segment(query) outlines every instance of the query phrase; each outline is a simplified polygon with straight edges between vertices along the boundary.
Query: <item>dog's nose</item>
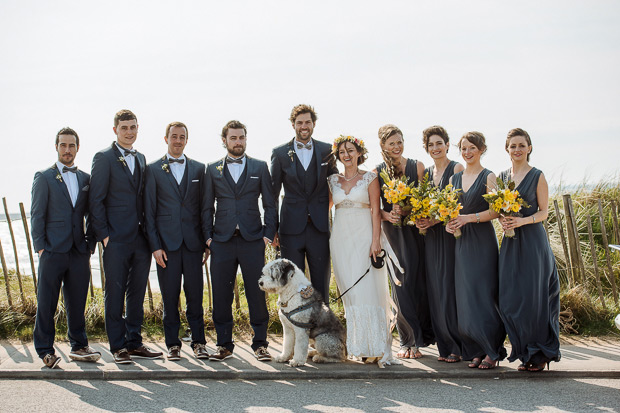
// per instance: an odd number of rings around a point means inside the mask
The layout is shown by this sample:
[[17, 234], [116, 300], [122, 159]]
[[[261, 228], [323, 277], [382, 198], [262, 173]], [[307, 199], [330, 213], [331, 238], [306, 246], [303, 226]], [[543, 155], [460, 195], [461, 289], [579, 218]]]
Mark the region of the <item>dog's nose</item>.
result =
[[261, 281], [263, 280], [259, 281], [259, 286], [263, 286], [263, 281]]

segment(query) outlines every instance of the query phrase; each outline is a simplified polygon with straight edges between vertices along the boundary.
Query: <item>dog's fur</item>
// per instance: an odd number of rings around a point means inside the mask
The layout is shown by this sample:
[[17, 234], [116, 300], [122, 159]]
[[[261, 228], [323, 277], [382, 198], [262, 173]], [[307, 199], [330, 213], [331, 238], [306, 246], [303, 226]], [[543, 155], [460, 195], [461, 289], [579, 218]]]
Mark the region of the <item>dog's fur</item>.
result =
[[[290, 366], [304, 366], [308, 356], [312, 356], [312, 361], [316, 363], [323, 363], [344, 361], [346, 357], [346, 331], [336, 316], [323, 301], [320, 293], [315, 290], [310, 298], [303, 298], [299, 292], [303, 289], [312, 285], [298, 267], [287, 259], [276, 259], [263, 267], [263, 274], [259, 280], [259, 287], [266, 292], [279, 294], [278, 304], [280, 308], [279, 315], [284, 331], [283, 352], [274, 359], [278, 362], [285, 362], [290, 361]], [[290, 316], [294, 321], [302, 323], [312, 323], [314, 327], [307, 329], [293, 325], [281, 311], [289, 312], [311, 302], [311, 307]], [[314, 343], [315, 352], [309, 355], [308, 348], [311, 339]]]

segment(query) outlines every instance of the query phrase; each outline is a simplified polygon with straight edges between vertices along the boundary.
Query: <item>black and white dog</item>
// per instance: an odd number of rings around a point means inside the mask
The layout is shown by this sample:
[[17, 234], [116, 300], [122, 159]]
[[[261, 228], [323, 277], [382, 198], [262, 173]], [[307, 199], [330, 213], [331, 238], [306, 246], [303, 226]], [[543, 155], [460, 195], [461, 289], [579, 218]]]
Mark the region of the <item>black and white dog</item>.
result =
[[[346, 355], [346, 331], [336, 316], [323, 301], [320, 293], [315, 290], [310, 282], [296, 265], [286, 259], [277, 259], [264, 266], [262, 275], [258, 282], [261, 289], [269, 293], [278, 293], [279, 316], [284, 332], [283, 352], [274, 359], [278, 362], [286, 362], [290, 360], [290, 366], [304, 366], [308, 356], [312, 356], [312, 361], [316, 363], [324, 363], [345, 361]], [[311, 339], [317, 352], [310, 354], [307, 350]]]

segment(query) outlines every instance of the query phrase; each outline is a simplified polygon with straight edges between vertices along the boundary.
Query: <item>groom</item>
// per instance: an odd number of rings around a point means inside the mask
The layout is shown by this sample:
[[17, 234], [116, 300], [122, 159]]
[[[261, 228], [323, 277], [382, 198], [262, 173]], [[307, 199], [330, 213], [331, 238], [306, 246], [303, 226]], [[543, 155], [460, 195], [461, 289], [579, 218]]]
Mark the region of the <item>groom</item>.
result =
[[281, 244], [282, 257], [292, 260], [301, 270], [305, 272], [305, 261], [307, 257], [311, 281], [313, 285], [321, 294], [327, 304], [329, 300], [330, 268], [329, 235], [329, 191], [327, 183], [327, 176], [338, 172], [330, 144], [311, 139], [317, 118], [314, 109], [308, 105], [302, 104], [294, 107], [289, 118], [295, 131], [295, 138], [273, 150], [271, 161], [271, 170], [274, 196], [277, 200], [283, 185], [284, 195], [280, 215], [279, 239]]
[[[223, 145], [227, 151], [227, 157], [211, 163], [207, 166], [205, 180], [205, 197], [206, 213], [202, 219], [203, 231], [211, 257], [210, 268], [212, 276], [213, 301], [213, 319], [217, 335], [217, 352], [209, 357], [213, 361], [220, 361], [230, 358], [234, 349], [232, 334], [233, 323], [232, 306], [234, 285], [239, 265], [241, 268], [250, 316], [250, 323], [254, 331], [252, 346], [256, 357], [260, 361], [271, 361], [271, 356], [268, 351], [267, 332], [269, 318], [264, 292], [259, 289], [258, 283], [264, 263], [265, 246], [274, 239], [277, 225], [277, 214], [271, 186], [271, 179], [266, 162], [245, 156], [246, 142], [246, 128], [241, 122], [233, 120], [225, 125], [221, 134]], [[264, 213], [264, 225], [261, 218], [258, 201], [261, 196]], [[217, 200], [217, 208], [213, 206]]]

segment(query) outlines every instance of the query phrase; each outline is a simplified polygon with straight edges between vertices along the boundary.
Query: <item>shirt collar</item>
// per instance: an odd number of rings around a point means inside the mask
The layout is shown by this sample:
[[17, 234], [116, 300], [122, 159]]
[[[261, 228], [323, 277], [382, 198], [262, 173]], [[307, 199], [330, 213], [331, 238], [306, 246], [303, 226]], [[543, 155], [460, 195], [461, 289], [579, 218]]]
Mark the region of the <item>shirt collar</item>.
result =
[[[126, 151], [127, 149], [119, 145], [118, 142], [115, 142], [115, 144], [121, 153], [122, 156], [126, 156], [124, 154], [125, 149]], [[134, 148], [132, 147], [127, 150], [134, 150]]]
[[[62, 175], [63, 171], [63, 167], [67, 165], [62, 164], [61, 162], [57, 161], [56, 164], [58, 170]], [[69, 166], [72, 167], [76, 166], [75, 163], [71, 165]], [[64, 172], [67, 173], [69, 172]]]
[[183, 154], [178, 158], [173, 157], [173, 156], [168, 153], [167, 154], [167, 159], [184, 159], [186, 162], [187, 160], [184, 154]]

